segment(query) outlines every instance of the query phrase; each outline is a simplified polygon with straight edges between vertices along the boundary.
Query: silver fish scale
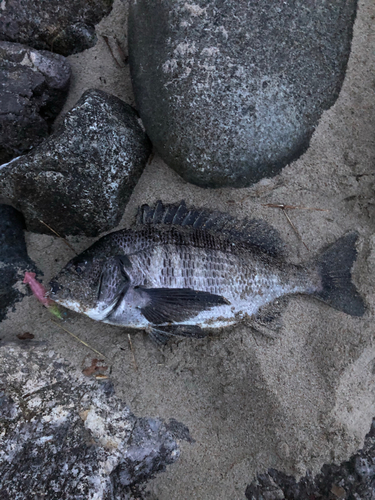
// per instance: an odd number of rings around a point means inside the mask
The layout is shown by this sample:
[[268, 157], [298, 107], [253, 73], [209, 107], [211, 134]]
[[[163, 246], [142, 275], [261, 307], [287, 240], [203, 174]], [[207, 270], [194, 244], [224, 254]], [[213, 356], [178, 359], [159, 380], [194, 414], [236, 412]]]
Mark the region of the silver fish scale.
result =
[[192, 246], [154, 243], [152, 247], [129, 256], [133, 268], [129, 272], [134, 286], [141, 285], [152, 288], [190, 288], [223, 296], [232, 302], [241, 301], [248, 301], [255, 297], [264, 296], [266, 303], [272, 297], [287, 293], [299, 287], [304, 291], [306, 287], [306, 276], [296, 276], [297, 280], [292, 280], [289, 265], [281, 269], [275, 266], [271, 267], [259, 258], [255, 257], [245, 259], [240, 255], [232, 254], [218, 250], [213, 250]]

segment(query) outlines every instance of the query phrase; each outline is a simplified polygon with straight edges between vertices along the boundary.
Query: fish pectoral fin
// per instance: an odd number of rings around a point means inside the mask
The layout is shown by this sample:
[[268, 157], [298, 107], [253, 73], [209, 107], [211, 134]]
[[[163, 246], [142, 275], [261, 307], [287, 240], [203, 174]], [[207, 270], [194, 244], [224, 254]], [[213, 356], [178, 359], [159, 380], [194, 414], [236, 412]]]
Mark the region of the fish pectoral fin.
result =
[[229, 301], [221, 296], [202, 291], [198, 291], [190, 289], [179, 289], [157, 288], [148, 289], [140, 287], [143, 296], [147, 297], [147, 303], [140, 310], [147, 320], [156, 325], [164, 323], [172, 323], [184, 321], [195, 316], [200, 312], [222, 305], [228, 305]]

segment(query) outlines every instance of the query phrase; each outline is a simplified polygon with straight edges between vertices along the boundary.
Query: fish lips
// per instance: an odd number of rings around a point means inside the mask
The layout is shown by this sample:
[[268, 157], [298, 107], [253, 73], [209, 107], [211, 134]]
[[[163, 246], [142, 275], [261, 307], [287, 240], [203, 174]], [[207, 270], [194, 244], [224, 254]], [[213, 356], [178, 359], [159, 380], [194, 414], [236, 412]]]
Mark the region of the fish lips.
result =
[[50, 289], [46, 294], [46, 296], [57, 302], [62, 301], [65, 299], [69, 299], [71, 294], [71, 290], [68, 288], [64, 286], [55, 279], [54, 279], [49, 282], [50, 288]]
[[50, 287], [51, 287], [49, 292], [47, 292], [48, 296], [55, 296], [62, 288], [62, 287], [57, 281], [53, 280], [52, 279], [49, 283]]

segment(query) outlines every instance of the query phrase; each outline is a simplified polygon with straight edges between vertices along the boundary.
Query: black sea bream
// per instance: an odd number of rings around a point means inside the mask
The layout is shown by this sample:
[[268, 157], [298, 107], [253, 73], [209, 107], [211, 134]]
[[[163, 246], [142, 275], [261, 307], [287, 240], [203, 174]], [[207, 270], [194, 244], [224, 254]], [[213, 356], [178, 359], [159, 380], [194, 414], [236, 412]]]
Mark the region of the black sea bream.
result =
[[263, 221], [255, 220], [238, 221], [224, 214], [188, 209], [185, 204], [165, 206], [159, 201], [154, 208], [143, 206], [133, 228], [114, 232], [102, 238], [76, 258], [72, 259], [51, 283], [50, 297], [63, 306], [82, 313], [98, 321], [145, 330], [158, 342], [165, 342], [170, 335], [201, 336], [209, 329], [235, 324], [245, 319], [256, 319], [279, 298], [293, 294], [310, 294], [324, 301], [333, 307], [353, 316], [363, 316], [365, 309], [363, 301], [351, 281], [351, 267], [357, 255], [355, 245], [358, 235], [353, 232], [344, 236], [320, 254], [315, 261], [303, 266], [288, 264], [282, 257], [282, 243], [277, 232]]

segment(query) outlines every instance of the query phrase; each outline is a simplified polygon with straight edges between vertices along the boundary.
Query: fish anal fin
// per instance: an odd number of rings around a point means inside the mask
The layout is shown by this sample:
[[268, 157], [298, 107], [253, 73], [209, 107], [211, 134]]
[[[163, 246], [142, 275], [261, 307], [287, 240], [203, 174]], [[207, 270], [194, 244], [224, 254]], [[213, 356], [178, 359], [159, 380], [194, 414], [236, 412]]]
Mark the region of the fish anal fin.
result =
[[194, 208], [188, 209], [184, 201], [178, 204], [164, 204], [159, 200], [153, 208], [147, 205], [143, 205], [139, 210], [136, 225], [143, 225], [147, 224], [158, 225], [164, 225], [186, 227], [208, 231], [213, 234], [220, 235], [221, 238], [225, 238], [231, 241], [238, 241], [246, 245], [257, 248], [263, 252], [275, 257], [282, 255], [284, 245], [278, 232], [265, 221], [258, 219], [249, 219], [239, 220], [227, 214], [219, 212], [202, 209], [198, 210]]
[[246, 321], [249, 326], [258, 332], [267, 337], [275, 338], [278, 334], [283, 325], [282, 320], [282, 314], [286, 307], [288, 301], [288, 297], [284, 297], [277, 299], [271, 303], [264, 306], [258, 310], [258, 312]]
[[228, 305], [229, 303], [224, 297], [206, 292], [189, 289], [180, 289], [156, 288], [150, 289], [138, 287], [146, 301], [148, 303], [141, 308], [141, 312], [149, 322], [157, 325], [165, 323], [178, 323], [195, 316], [200, 312], [221, 305]]

